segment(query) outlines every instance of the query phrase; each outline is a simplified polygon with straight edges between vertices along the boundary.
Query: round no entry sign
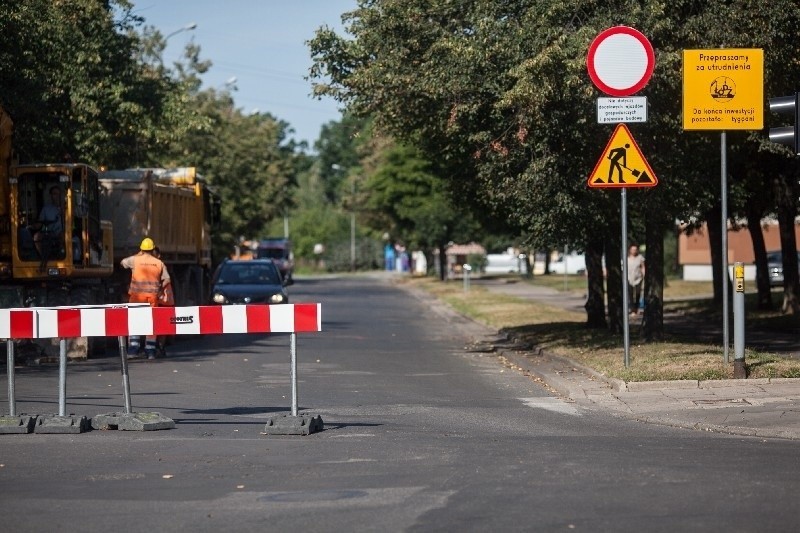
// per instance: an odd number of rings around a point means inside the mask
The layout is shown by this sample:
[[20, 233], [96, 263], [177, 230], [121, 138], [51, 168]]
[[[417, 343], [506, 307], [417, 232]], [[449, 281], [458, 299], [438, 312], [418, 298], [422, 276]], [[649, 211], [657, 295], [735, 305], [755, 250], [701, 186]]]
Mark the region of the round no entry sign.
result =
[[610, 96], [623, 97], [635, 94], [647, 84], [652, 74], [655, 63], [654, 49], [648, 39], [641, 32], [626, 26], [616, 26], [603, 31], [591, 43], [587, 58], [587, 67], [590, 77], [597, 88]]

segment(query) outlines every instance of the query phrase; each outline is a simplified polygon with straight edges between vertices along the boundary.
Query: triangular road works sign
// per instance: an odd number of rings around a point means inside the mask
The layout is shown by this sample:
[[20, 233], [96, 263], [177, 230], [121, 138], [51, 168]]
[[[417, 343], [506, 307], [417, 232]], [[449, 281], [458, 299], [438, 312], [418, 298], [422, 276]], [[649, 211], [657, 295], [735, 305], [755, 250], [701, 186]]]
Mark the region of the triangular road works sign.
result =
[[659, 182], [652, 169], [644, 157], [626, 125], [620, 122], [614, 131], [601, 157], [590, 176], [588, 182], [588, 187], [597, 188], [653, 187]]

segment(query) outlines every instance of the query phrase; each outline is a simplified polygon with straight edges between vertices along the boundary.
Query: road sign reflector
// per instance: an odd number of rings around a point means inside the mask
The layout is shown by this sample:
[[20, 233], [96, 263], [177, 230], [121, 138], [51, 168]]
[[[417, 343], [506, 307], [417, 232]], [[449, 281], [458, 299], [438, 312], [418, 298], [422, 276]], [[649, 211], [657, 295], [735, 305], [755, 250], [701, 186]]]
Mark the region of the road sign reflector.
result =
[[594, 188], [653, 187], [659, 183], [655, 174], [636, 143], [626, 125], [619, 123], [614, 131], [607, 145], [588, 180], [588, 186]]

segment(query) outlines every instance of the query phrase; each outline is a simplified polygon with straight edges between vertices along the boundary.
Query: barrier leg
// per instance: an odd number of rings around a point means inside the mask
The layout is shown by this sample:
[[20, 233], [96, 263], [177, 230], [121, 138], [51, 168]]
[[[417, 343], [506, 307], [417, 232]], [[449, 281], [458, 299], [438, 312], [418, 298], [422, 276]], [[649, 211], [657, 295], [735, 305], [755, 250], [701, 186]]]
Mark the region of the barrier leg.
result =
[[292, 398], [291, 413], [289, 416], [285, 415], [276, 416], [269, 419], [266, 425], [263, 433], [269, 435], [307, 435], [323, 429], [323, 421], [319, 415], [314, 416], [306, 414], [298, 415], [298, 408], [297, 365], [296, 340], [296, 333], [290, 333], [290, 351], [291, 361], [290, 366], [291, 392]]
[[59, 411], [58, 415], [47, 415], [38, 417], [36, 421], [35, 433], [81, 433], [85, 431], [89, 428], [89, 420], [84, 416], [70, 415], [66, 415], [66, 379], [67, 353], [67, 342], [65, 338], [61, 338], [59, 344]]
[[298, 398], [297, 375], [297, 364], [296, 341], [296, 334], [291, 332], [290, 337], [291, 370], [290, 371], [291, 378], [292, 398], [291, 416], [298, 417]]
[[0, 416], [0, 434], [11, 433], [30, 433], [34, 426], [36, 417], [26, 416], [28, 415], [16, 416], [14, 363], [15, 364], [14, 341], [8, 338], [7, 343], [8, 392], [9, 410], [9, 415], [5, 416]]
[[66, 339], [61, 338], [59, 342], [59, 416], [66, 417]]
[[106, 414], [99, 414], [92, 418], [91, 423], [93, 429], [110, 430], [149, 431], [175, 428], [175, 421], [156, 412], [148, 412], [136, 413], [132, 412], [126, 341], [124, 336], [119, 336], [118, 340], [123, 387], [124, 405], [124, 413], [117, 412]]
[[14, 382], [15, 374], [15, 363], [14, 342], [10, 338], [7, 342], [7, 358], [8, 380], [8, 390], [9, 412], [9, 416], [13, 417], [16, 416], [15, 391], [15, 380]]
[[119, 352], [121, 359], [121, 367], [123, 388], [124, 404], [125, 414], [130, 414], [132, 411], [130, 391], [129, 375], [128, 370], [127, 351], [125, 343], [125, 337], [119, 336], [118, 338]]

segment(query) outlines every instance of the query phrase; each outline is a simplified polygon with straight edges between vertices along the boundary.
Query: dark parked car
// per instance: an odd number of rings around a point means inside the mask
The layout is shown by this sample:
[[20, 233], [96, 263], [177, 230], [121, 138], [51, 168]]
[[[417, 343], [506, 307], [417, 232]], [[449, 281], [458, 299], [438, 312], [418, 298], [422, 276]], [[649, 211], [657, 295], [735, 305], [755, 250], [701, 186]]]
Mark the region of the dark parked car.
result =
[[285, 288], [285, 284], [277, 267], [272, 260], [266, 259], [258, 260], [228, 260], [219, 265], [212, 277], [211, 284], [211, 303], [216, 304], [281, 304], [288, 303], [289, 298]]
[[[782, 258], [782, 253], [780, 250], [774, 251], [767, 252], [767, 256], [769, 277], [771, 287], [782, 286], [784, 281]], [[800, 251], [798, 251], [798, 267], [800, 272]]]

